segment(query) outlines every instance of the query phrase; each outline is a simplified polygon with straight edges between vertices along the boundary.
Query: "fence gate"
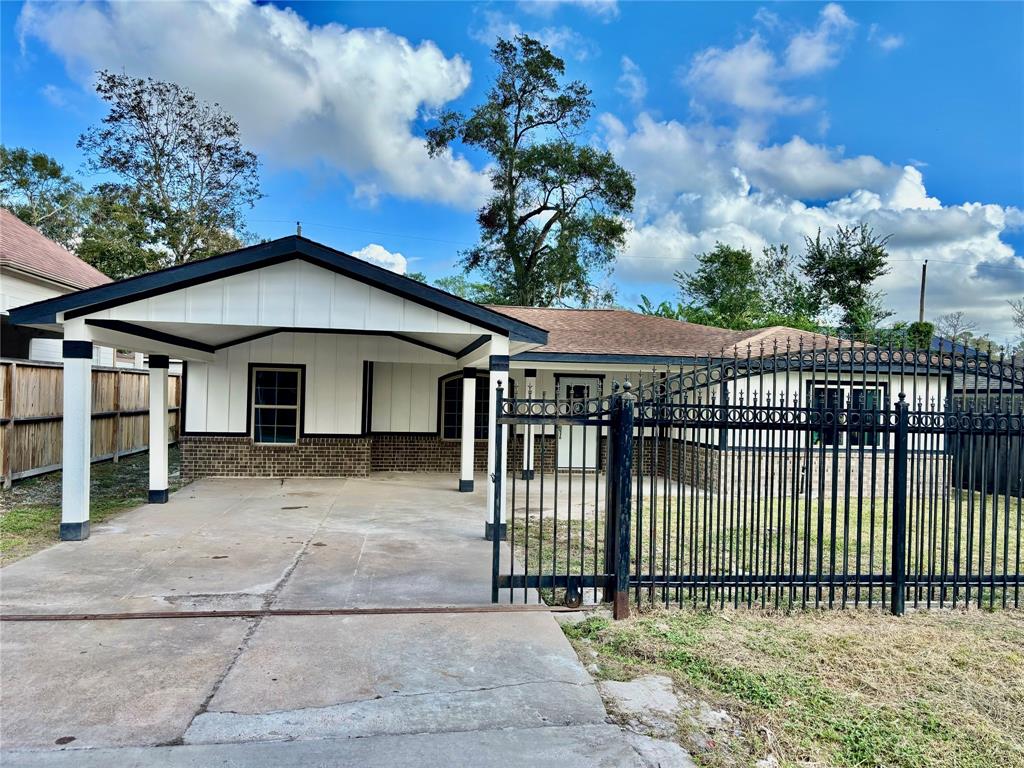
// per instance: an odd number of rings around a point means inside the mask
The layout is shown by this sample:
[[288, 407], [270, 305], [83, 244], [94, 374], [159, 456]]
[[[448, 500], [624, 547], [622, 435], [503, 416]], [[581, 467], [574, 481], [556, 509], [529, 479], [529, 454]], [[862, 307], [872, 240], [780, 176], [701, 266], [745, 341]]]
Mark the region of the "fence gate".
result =
[[[816, 345], [777, 342], [709, 357], [698, 364], [651, 372], [605, 396], [498, 400], [498, 430], [509, 430], [509, 467], [495, 475], [507, 500], [507, 549], [494, 542], [493, 600], [613, 603], [617, 617], [628, 614], [629, 604], [792, 608], [881, 607], [900, 615], [907, 606], [1020, 606], [1024, 459], [1024, 370], [1014, 363], [946, 345], [947, 353], [884, 349], [832, 340]], [[533, 445], [533, 470], [522, 470], [522, 452]]]

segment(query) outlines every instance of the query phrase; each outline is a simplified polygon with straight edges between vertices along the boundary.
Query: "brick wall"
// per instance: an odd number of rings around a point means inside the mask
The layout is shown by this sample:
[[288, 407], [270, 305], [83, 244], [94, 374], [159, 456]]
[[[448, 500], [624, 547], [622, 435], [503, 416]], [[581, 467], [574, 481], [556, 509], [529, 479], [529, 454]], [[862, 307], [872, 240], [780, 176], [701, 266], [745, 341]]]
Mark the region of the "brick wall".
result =
[[203, 477], [265, 477], [366, 476], [370, 473], [371, 455], [370, 439], [365, 437], [304, 437], [295, 445], [276, 446], [256, 445], [247, 437], [182, 436], [180, 440], [182, 480], [186, 482]]
[[[276, 446], [256, 445], [247, 437], [183, 436], [180, 441], [182, 477], [186, 482], [202, 477], [317, 477], [367, 476], [371, 471], [415, 471], [460, 473], [461, 445], [458, 441], [442, 440], [438, 435], [389, 433], [359, 437], [304, 437], [295, 445]], [[475, 471], [486, 472], [487, 442], [476, 441]]]
[[[372, 471], [414, 471], [459, 473], [461, 462], [461, 441], [442, 440], [437, 434], [387, 433], [371, 435], [370, 466]], [[487, 441], [475, 441], [474, 469], [479, 472], [486, 472]]]

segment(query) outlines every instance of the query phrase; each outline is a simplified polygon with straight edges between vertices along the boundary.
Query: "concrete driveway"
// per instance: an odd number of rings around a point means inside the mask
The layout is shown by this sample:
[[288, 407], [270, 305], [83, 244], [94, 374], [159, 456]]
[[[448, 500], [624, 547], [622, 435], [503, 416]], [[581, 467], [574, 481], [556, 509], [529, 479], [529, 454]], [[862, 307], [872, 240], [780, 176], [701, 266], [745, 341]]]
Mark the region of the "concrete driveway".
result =
[[[549, 613], [474, 613], [451, 613], [151, 619], [110, 621], [4, 622], [0, 627], [0, 744], [4, 765], [559, 765], [640, 765], [639, 759], [607, 718], [594, 684]], [[179, 491], [167, 505], [147, 505], [97, 527], [87, 542], [59, 544], [0, 571], [0, 605], [4, 614], [279, 608], [385, 608], [489, 605], [490, 543], [483, 541], [482, 494], [458, 494], [450, 476], [383, 474], [366, 479], [278, 480], [202, 480]]]

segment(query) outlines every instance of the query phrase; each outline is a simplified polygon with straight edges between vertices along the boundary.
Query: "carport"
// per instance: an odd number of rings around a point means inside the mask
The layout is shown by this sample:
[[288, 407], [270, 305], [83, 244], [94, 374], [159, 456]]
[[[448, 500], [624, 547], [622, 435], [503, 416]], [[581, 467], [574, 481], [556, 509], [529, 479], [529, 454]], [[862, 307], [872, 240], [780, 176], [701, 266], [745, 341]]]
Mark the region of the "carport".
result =
[[[494, 441], [482, 439], [481, 409], [487, 408], [486, 435], [494, 433], [494, 391], [508, 382], [509, 356], [543, 345], [548, 336], [544, 330], [295, 235], [252, 247], [21, 307], [11, 312], [11, 322], [63, 333], [64, 343], [62, 540], [83, 540], [89, 536], [90, 415], [92, 406], [90, 368], [94, 343], [148, 354], [150, 374], [150, 502], [167, 502], [166, 400], [168, 362], [179, 358], [184, 364], [182, 456], [190, 478], [206, 475], [297, 477], [369, 476], [370, 470], [410, 468], [409, 456], [427, 460], [457, 448], [451, 487], [468, 494], [474, 491], [474, 469], [494, 475]], [[494, 489], [488, 481], [481, 528], [490, 536]], [[445, 442], [439, 428], [442, 417], [459, 425], [460, 433]], [[453, 399], [441, 383], [461, 374], [461, 399]], [[374, 377], [375, 363], [392, 378]], [[486, 398], [476, 391], [480, 380], [487, 389]]]

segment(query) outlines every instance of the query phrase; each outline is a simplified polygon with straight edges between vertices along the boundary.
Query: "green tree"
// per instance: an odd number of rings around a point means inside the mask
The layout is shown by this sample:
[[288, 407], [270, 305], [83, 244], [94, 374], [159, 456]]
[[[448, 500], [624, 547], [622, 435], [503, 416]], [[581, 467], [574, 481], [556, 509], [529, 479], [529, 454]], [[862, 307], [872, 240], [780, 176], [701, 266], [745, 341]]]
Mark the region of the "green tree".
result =
[[117, 280], [151, 271], [160, 267], [160, 256], [156, 248], [157, 244], [149, 229], [140, 196], [133, 188], [116, 184], [100, 184], [93, 191], [93, 210], [88, 224], [84, 227], [77, 255], [113, 279]]
[[754, 260], [750, 251], [744, 248], [734, 248], [722, 243], [717, 243], [712, 250], [697, 255], [698, 267], [694, 273], [675, 272], [675, 279], [680, 289], [685, 317], [681, 318], [691, 322], [733, 329], [745, 329], [757, 327], [764, 310], [764, 301], [757, 284]]
[[476, 303], [489, 304], [501, 303], [492, 286], [488, 283], [471, 281], [463, 273], [440, 278], [433, 282], [435, 287], [459, 297]]
[[687, 308], [684, 304], [677, 302], [675, 305], [668, 301], [663, 301], [656, 305], [652, 301], [648, 296], [641, 294], [641, 301], [637, 308], [640, 313], [645, 315], [661, 317], [678, 320], [686, 320], [687, 316]]
[[491, 157], [493, 195], [479, 211], [480, 242], [462, 255], [466, 271], [479, 270], [502, 303], [545, 306], [573, 301], [588, 304], [611, 300], [608, 291], [598, 286], [597, 274], [608, 274], [627, 233], [624, 216], [632, 210], [635, 188], [632, 175], [618, 165], [611, 153], [575, 143], [593, 108], [590, 89], [578, 81], [563, 83], [565, 63], [536, 39], [521, 34], [512, 41], [499, 39], [491, 53], [499, 71], [485, 102], [466, 114], [449, 111], [441, 115], [437, 126], [427, 132], [427, 147], [432, 156], [447, 151], [455, 141], [481, 150]]
[[53, 158], [41, 152], [33, 152], [24, 148], [11, 148], [0, 146], [0, 204], [26, 223], [38, 229], [42, 234], [69, 249], [74, 248], [88, 215], [90, 201], [80, 184]]
[[881, 321], [893, 314], [882, 307], [882, 293], [872, 288], [874, 281], [889, 272], [886, 246], [889, 238], [876, 236], [870, 227], [864, 223], [847, 227], [839, 224], [835, 233], [823, 241], [820, 229], [815, 238], [806, 238], [806, 249], [801, 268], [815, 294], [820, 297], [822, 305], [839, 311], [841, 327], [856, 338], [863, 338], [878, 326]]
[[[79, 138], [78, 147], [85, 153], [90, 171], [115, 176], [118, 191], [108, 185], [104, 194], [120, 206], [128, 206], [138, 221], [127, 226], [121, 216], [125, 209], [101, 217], [102, 221], [116, 220], [117, 226], [113, 239], [133, 233], [140, 235], [137, 245], [149, 251], [154, 264], [162, 267], [212, 255], [239, 246], [245, 234], [242, 210], [259, 199], [258, 159], [242, 146], [238, 124], [219, 105], [202, 102], [190, 91], [172, 83], [101, 71], [97, 77], [96, 92], [110, 106], [106, 117]], [[100, 250], [96, 242], [86, 249], [98, 259]], [[117, 262], [123, 266], [137, 263], [134, 257]]]
[[762, 315], [758, 320], [758, 325], [765, 327], [780, 325], [808, 331], [818, 331], [820, 327], [817, 321], [822, 309], [821, 297], [818, 292], [812, 289], [801, 276], [789, 252], [788, 244], [769, 246], [763, 249], [762, 256], [755, 264], [755, 282], [761, 294]]

